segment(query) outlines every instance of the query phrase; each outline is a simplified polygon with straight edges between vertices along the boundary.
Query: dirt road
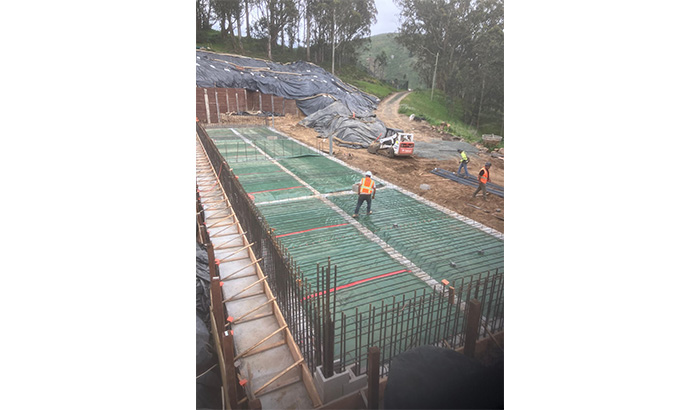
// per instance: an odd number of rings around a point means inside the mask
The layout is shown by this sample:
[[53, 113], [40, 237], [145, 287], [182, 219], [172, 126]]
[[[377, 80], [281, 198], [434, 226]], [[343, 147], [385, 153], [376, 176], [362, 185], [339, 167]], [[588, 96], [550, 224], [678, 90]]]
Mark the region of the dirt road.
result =
[[[429, 173], [436, 167], [457, 172], [459, 164], [459, 154], [455, 151], [453, 160], [442, 160], [417, 157], [391, 158], [381, 155], [370, 154], [366, 149], [352, 149], [333, 145], [333, 153], [335, 157], [355, 167], [365, 170], [371, 170], [376, 176], [417, 194], [429, 200], [499, 231], [504, 233], [504, 199], [493, 195], [486, 201], [480, 195], [476, 199], [470, 198], [476, 189]], [[379, 104], [376, 111], [377, 117], [390, 127], [413, 133], [415, 141], [452, 140], [451, 136], [433, 128], [428, 123], [409, 120], [407, 116], [398, 113], [400, 101], [409, 93], [403, 92], [388, 96]], [[319, 143], [323, 142], [322, 149], [328, 153], [328, 141], [319, 139], [315, 131], [298, 124], [299, 117], [275, 117], [275, 128], [290, 136], [314, 147], [320, 147]], [[494, 158], [484, 149], [477, 155], [472, 155], [468, 168], [470, 174], [477, 175], [482, 166], [487, 162], [491, 162], [491, 179], [493, 183], [504, 186], [504, 162], [502, 158]], [[379, 191], [372, 206], [381, 206], [381, 191]], [[420, 184], [428, 184], [431, 188], [426, 191], [420, 189]]]

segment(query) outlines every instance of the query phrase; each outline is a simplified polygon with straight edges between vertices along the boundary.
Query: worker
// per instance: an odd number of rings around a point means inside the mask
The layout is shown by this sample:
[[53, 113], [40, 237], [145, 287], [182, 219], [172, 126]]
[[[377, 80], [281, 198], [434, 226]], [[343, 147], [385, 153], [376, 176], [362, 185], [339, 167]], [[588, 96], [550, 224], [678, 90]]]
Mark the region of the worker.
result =
[[468, 156], [467, 155], [466, 151], [465, 151], [461, 149], [456, 150], [459, 152], [461, 157], [460, 159], [460, 163], [459, 168], [457, 174], [459, 177], [461, 174], [461, 170], [464, 169], [465, 173], [465, 178], [468, 178], [469, 174], [468, 175], [467, 165], [470, 161]]
[[372, 175], [371, 171], [367, 171], [365, 175], [360, 182], [358, 192], [358, 199], [356, 207], [353, 216], [354, 218], [358, 216], [358, 213], [363, 202], [367, 201], [367, 215], [372, 214], [371, 207], [371, 202], [374, 198], [376, 193], [375, 183], [372, 179]]
[[483, 197], [485, 201], [487, 196], [486, 186], [487, 182], [490, 182], [490, 171], [491, 163], [487, 161], [483, 168], [480, 170], [478, 178], [479, 184], [477, 188], [472, 197], [475, 198], [477, 194], [480, 190], [483, 190]]

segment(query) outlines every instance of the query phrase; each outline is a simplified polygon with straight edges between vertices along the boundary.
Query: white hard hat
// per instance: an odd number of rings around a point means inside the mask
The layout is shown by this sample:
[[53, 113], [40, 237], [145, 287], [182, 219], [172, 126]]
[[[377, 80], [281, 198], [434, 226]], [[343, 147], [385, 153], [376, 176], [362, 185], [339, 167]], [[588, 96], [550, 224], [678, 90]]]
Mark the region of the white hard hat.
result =
[[371, 171], [366, 171], [365, 175], [371, 178], [372, 176], [372, 175]]

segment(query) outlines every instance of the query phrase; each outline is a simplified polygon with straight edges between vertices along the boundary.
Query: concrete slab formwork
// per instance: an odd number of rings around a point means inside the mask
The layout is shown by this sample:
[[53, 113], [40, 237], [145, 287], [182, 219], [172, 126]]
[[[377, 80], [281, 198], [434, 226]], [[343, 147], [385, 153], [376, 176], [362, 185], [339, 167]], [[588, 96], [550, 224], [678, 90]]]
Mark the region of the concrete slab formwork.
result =
[[236, 368], [247, 381], [246, 390], [250, 399], [258, 398], [263, 409], [268, 408], [305, 409], [320, 406], [320, 399], [311, 380], [310, 374], [290, 334], [261, 271], [232, 209], [216, 178], [216, 172], [208, 161], [202, 147], [197, 145], [197, 183], [204, 211], [204, 218], [218, 264], [224, 302], [228, 315], [227, 326], [232, 332], [236, 356], [234, 360]]
[[[378, 178], [377, 198], [373, 203], [371, 216], [361, 215], [356, 219], [351, 217], [357, 198], [351, 187], [362, 177], [362, 172], [328, 155], [266, 127], [212, 129], [208, 132], [247, 193], [254, 192], [254, 201], [274, 232], [299, 265], [312, 287], [316, 285], [316, 266], [324, 264], [329, 256], [338, 269], [336, 294], [337, 302], [336, 321], [343, 310], [349, 314], [367, 309], [368, 303], [376, 306], [400, 295], [441, 286], [442, 280], [452, 282], [458, 278], [503, 269], [504, 238], [503, 234]], [[237, 151], [225, 148], [225, 141], [235, 141], [249, 145], [244, 149], [241, 145]], [[281, 191], [278, 186], [296, 187]]]

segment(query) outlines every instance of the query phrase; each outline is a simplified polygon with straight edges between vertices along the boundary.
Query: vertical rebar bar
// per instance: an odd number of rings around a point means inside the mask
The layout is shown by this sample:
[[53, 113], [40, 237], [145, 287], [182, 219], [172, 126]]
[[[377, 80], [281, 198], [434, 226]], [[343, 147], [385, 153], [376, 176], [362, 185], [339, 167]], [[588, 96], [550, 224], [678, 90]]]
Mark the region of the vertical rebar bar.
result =
[[435, 293], [434, 288], [430, 295], [428, 303], [428, 315], [426, 323], [426, 338], [423, 343], [426, 344], [432, 344], [433, 342], [431, 338], [431, 328], [434, 321], [433, 317], [434, 307], [434, 299]]
[[[355, 319], [355, 361], [356, 369], [355, 374], [360, 375], [359, 348], [360, 342], [359, 338], [360, 330], [360, 324], [358, 318], [359, 309], [356, 306]], [[359, 314], [359, 320], [361, 320], [361, 314]]]
[[340, 367], [338, 371], [342, 372], [346, 370], [345, 364], [346, 358], [346, 347], [347, 343], [345, 337], [346, 339], [346, 320], [345, 313], [341, 311], [341, 319], [340, 348]]
[[457, 293], [456, 308], [454, 322], [454, 326], [453, 335], [452, 339], [451, 344], [456, 349], [457, 335], [461, 333], [461, 328], [459, 328], [459, 317], [462, 312], [461, 305], [462, 307], [463, 286], [463, 280]]
[[334, 268], [334, 273], [333, 294], [333, 316], [332, 314], [333, 321], [336, 321], [336, 302], [337, 290], [336, 292], [337, 286], [337, 265], [335, 265]]
[[425, 311], [425, 287], [423, 293], [420, 298], [420, 308], [418, 318], [418, 334], [416, 340], [416, 346], [420, 346], [422, 341], [423, 330], [423, 326]]
[[402, 303], [400, 312], [401, 312], [400, 330], [399, 331], [398, 340], [396, 341], [397, 349], [397, 355], [401, 353], [401, 341], [403, 337], [403, 331], [405, 315], [404, 316], [406, 304], [405, 303], [405, 292], [402, 296]]
[[391, 313], [392, 311], [390, 336], [389, 351], [389, 357], [393, 357], [394, 337], [394, 319], [396, 315], [396, 297], [394, 294], [393, 298], [392, 303]]

